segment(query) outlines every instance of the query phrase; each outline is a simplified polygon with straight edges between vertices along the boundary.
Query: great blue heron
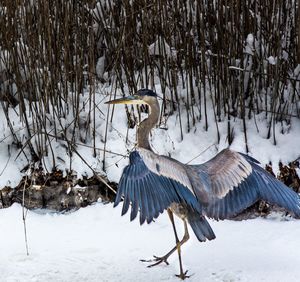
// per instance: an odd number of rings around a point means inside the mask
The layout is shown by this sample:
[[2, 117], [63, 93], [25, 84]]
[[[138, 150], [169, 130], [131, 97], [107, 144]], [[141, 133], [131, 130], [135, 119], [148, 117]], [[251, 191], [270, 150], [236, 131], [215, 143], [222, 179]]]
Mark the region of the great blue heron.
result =
[[[181, 247], [189, 238], [187, 223], [189, 223], [199, 241], [211, 240], [216, 237], [205, 216], [218, 220], [228, 218], [240, 212], [255, 202], [260, 199], [280, 206], [295, 214], [296, 217], [300, 217], [300, 196], [259, 166], [259, 162], [250, 156], [227, 149], [223, 150], [210, 160], [202, 164], [196, 165], [187, 165], [169, 157], [155, 154], [149, 143], [149, 134], [152, 128], [159, 122], [159, 106], [156, 93], [147, 89], [141, 89], [135, 95], [106, 102], [110, 104], [147, 104], [151, 110], [149, 116], [140, 123], [137, 129], [137, 148], [129, 156], [130, 163], [125, 168], [119, 182], [117, 195], [113, 206], [117, 206], [123, 198], [122, 216], [126, 213], [131, 205], [130, 220], [135, 219], [139, 211], [140, 219], [140, 224], [151, 222], [167, 209], [175, 235], [176, 243], [175, 247], [162, 257], [154, 257], [153, 262], [150, 267], [164, 262], [168, 264], [167, 260], [170, 255], [177, 250], [179, 259], [180, 271], [179, 277], [183, 279], [187, 278], [187, 272], [183, 271], [181, 256]], [[174, 222], [173, 213], [183, 220], [185, 232], [182, 241], [178, 238]]]

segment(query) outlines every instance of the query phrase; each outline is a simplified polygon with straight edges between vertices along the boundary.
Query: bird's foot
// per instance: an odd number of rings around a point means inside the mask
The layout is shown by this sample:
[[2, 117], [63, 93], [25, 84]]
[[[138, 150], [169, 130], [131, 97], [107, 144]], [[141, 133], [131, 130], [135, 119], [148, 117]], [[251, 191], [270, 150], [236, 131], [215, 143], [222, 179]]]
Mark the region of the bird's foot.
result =
[[140, 261], [145, 262], [154, 262], [154, 263], [147, 266], [148, 267], [150, 268], [151, 267], [161, 264], [163, 262], [167, 264], [168, 266], [169, 264], [167, 260], [169, 256], [158, 257], [154, 255], [153, 257], [154, 257], [153, 259], [149, 260], [145, 260], [141, 259]]
[[188, 271], [187, 269], [184, 273], [182, 272], [178, 275], [175, 276], [183, 280], [190, 277], [190, 275], [186, 275]]

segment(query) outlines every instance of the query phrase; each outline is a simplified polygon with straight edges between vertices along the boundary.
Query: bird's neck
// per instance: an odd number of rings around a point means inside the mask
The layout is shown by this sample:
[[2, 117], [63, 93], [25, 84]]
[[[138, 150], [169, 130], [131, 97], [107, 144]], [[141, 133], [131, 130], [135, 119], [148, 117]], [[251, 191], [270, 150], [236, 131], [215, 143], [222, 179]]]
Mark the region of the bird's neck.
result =
[[149, 135], [152, 128], [158, 123], [159, 119], [159, 115], [160, 111], [158, 102], [156, 99], [154, 103], [149, 104], [150, 113], [149, 116], [140, 123], [137, 130], [137, 146], [140, 147], [150, 150], [151, 150], [151, 147], [149, 143]]

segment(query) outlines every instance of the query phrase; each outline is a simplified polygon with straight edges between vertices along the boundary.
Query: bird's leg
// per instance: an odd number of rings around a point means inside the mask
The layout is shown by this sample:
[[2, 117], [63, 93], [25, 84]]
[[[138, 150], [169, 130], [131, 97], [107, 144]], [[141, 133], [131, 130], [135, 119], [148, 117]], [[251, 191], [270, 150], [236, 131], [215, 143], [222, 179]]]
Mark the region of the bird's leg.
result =
[[[171, 210], [167, 209], [168, 214], [172, 224], [175, 236], [176, 242], [176, 246], [169, 251], [168, 253], [163, 256], [159, 257], [158, 256], [154, 256], [154, 259], [148, 260], [142, 260], [140, 261], [147, 262], [155, 262], [155, 263], [148, 266], [148, 267], [152, 267], [158, 265], [163, 262], [167, 264], [167, 265], [169, 264], [167, 260], [171, 254], [172, 255], [177, 249], [177, 247], [178, 237], [174, 221], [173, 214]], [[187, 236], [184, 236], [184, 237], [180, 243], [184, 243], [185, 241], [185, 239], [183, 239]]]
[[181, 251], [180, 249], [183, 244], [189, 240], [189, 235], [186, 220], [183, 220], [184, 222], [185, 233], [181, 241], [179, 241], [176, 229], [173, 215], [172, 211], [168, 209], [167, 211], [173, 227], [176, 242], [176, 246], [170, 250], [167, 254], [161, 257], [154, 256], [154, 260], [142, 260], [140, 261], [147, 262], [151, 262], [155, 261], [155, 263], [148, 266], [148, 267], [152, 267], [157, 265], [163, 262], [167, 264], [168, 265], [169, 264], [167, 260], [171, 254], [173, 254], [177, 249], [178, 253], [180, 266], [180, 275], [176, 275], [182, 279], [184, 279], [188, 277], [190, 277], [186, 275], [187, 271], [183, 273], [181, 255]]
[[187, 271], [183, 272], [182, 262], [181, 253], [181, 245], [186, 242], [189, 238], [189, 235], [186, 221], [187, 220], [183, 219], [185, 232], [184, 236], [182, 240], [183, 241], [179, 241], [175, 226], [175, 224], [172, 212], [168, 210], [168, 213], [173, 226], [176, 242], [176, 247], [178, 254], [180, 270], [180, 275], [175, 275], [183, 280], [189, 277], [187, 274]]

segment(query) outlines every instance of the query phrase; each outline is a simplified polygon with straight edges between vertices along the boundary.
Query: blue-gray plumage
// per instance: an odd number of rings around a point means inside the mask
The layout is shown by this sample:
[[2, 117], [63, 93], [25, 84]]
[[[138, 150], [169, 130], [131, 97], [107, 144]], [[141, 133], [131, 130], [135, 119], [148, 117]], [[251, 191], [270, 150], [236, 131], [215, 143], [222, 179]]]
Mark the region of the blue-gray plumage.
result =
[[[216, 237], [205, 216], [219, 220], [228, 218], [242, 211], [260, 199], [285, 208], [296, 216], [300, 218], [300, 196], [259, 166], [259, 162], [252, 157], [227, 149], [222, 151], [206, 163], [195, 165], [185, 165], [169, 157], [158, 155], [153, 152], [149, 143], [149, 133], [159, 120], [159, 106], [156, 93], [147, 89], [140, 89], [136, 95], [110, 101], [108, 104], [147, 104], [150, 108], [149, 117], [141, 122], [137, 131], [137, 148], [129, 155], [129, 165], [125, 167], [118, 186], [118, 190], [114, 205], [117, 206], [123, 198], [122, 216], [126, 213], [131, 206], [130, 220], [134, 220], [139, 213], [140, 224], [151, 222], [166, 210], [171, 220], [176, 240], [176, 246], [164, 256], [154, 258], [155, 263], [149, 266], [154, 266], [163, 262], [168, 263], [167, 259], [174, 251], [178, 251], [180, 270], [179, 278], [184, 279], [189, 276], [183, 271], [181, 259], [181, 245], [189, 239], [187, 223], [189, 223], [199, 241], [211, 240]], [[172, 214], [174, 213], [184, 221], [185, 233], [183, 239], [179, 242]]]

